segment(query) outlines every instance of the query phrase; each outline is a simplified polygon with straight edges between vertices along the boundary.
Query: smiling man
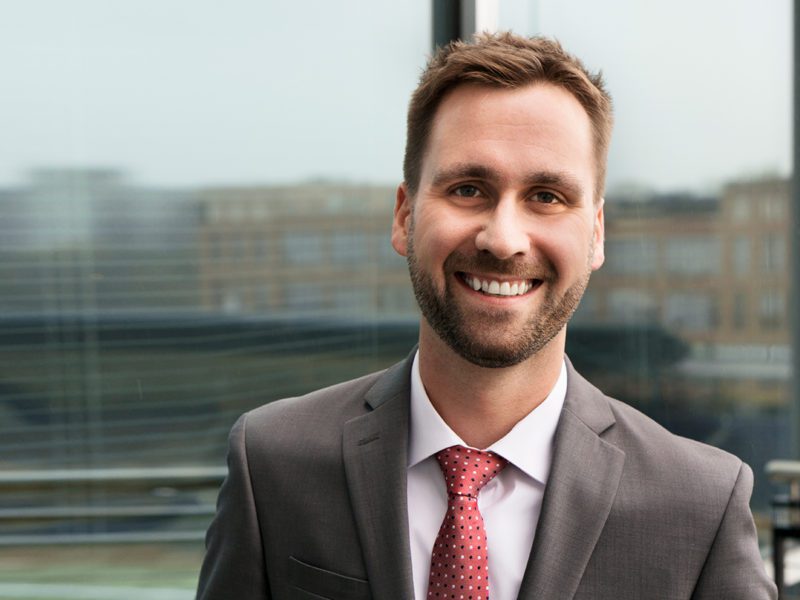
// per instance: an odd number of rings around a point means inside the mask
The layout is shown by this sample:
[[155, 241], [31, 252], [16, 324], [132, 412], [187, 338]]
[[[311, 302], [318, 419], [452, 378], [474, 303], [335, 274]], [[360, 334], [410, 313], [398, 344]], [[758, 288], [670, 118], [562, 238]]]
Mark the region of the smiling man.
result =
[[275, 402], [242, 416], [231, 433], [228, 476], [219, 496], [218, 514], [210, 528], [198, 599], [331, 598], [512, 600], [516, 599], [637, 600], [647, 598], [751, 600], [777, 597], [762, 565], [748, 503], [752, 485], [752, 471], [732, 455], [673, 435], [631, 408], [603, 395], [572, 368], [564, 353], [567, 324], [595, 270], [603, 264], [605, 166], [612, 121], [610, 99], [601, 82], [554, 41], [503, 34], [450, 45], [432, 58], [410, 103], [403, 185], [398, 188], [392, 232], [394, 250], [405, 256], [422, 315], [418, 348], [403, 362], [390, 369], [298, 398]]

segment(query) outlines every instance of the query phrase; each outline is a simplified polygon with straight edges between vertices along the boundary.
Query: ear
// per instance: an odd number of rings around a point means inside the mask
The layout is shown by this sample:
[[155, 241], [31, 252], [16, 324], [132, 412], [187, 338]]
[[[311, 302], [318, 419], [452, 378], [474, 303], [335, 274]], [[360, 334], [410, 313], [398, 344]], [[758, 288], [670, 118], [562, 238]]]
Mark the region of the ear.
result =
[[408, 193], [406, 184], [402, 183], [397, 189], [392, 228], [391, 243], [396, 252], [402, 256], [407, 256], [409, 226], [411, 217], [412, 204], [412, 200]]
[[597, 270], [603, 265], [605, 257], [604, 252], [604, 198], [600, 198], [594, 207], [594, 230], [593, 234], [594, 238], [594, 250], [591, 265], [592, 270]]

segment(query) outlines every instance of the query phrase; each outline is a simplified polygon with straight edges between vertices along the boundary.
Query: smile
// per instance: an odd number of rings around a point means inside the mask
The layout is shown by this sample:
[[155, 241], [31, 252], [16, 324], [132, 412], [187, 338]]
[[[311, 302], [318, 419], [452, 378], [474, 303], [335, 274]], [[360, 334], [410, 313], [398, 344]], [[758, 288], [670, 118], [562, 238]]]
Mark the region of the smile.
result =
[[501, 281], [483, 278], [463, 272], [458, 274], [464, 282], [475, 291], [480, 291], [486, 294], [496, 296], [517, 296], [524, 295], [534, 287], [538, 281], [534, 280]]

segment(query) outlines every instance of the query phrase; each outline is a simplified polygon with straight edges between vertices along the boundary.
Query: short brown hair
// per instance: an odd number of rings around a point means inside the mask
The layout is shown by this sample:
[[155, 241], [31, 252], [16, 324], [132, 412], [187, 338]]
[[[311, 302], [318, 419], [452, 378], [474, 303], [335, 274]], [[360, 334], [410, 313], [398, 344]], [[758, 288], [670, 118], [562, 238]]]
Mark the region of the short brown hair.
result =
[[557, 41], [542, 37], [527, 38], [506, 32], [497, 34], [479, 34], [471, 42], [455, 41], [439, 49], [430, 60], [410, 101], [407, 120], [407, 137], [404, 161], [404, 178], [409, 194], [414, 197], [418, 189], [421, 173], [421, 167], [436, 111], [447, 93], [460, 85], [469, 83], [502, 88], [517, 88], [536, 83], [546, 82], [562, 88], [572, 94], [580, 103], [588, 115], [592, 126], [597, 171], [596, 188], [597, 200], [602, 196], [604, 189], [607, 155], [613, 121], [611, 97], [606, 90], [600, 73], [590, 73], [578, 58], [566, 52]]

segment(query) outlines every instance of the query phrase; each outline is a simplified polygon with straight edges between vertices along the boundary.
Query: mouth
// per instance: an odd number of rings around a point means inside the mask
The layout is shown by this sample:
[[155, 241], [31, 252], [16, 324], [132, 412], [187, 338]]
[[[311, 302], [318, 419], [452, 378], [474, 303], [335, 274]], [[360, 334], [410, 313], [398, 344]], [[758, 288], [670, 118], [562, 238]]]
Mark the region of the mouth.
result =
[[541, 280], [537, 279], [503, 280], [496, 280], [488, 277], [480, 276], [464, 272], [458, 272], [457, 275], [466, 285], [475, 291], [491, 296], [510, 297], [524, 295], [540, 285]]

